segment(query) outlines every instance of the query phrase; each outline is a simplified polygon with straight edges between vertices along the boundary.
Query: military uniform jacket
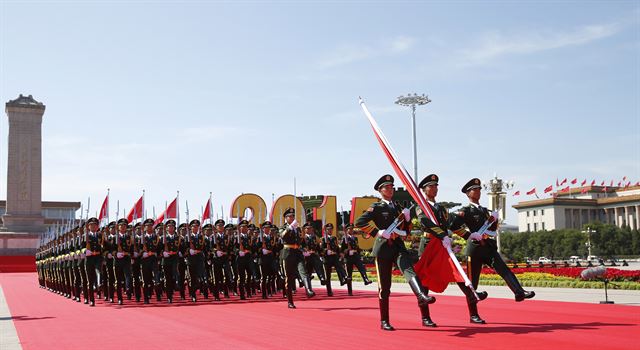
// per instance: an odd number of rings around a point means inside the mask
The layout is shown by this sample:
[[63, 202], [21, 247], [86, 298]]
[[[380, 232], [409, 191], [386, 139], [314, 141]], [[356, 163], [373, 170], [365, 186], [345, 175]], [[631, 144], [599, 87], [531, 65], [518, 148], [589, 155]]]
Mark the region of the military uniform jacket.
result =
[[[400, 214], [402, 209], [398, 204], [392, 207], [384, 201], [380, 201], [372, 204], [355, 222], [355, 227], [371, 236], [376, 236], [372, 250], [372, 256], [388, 259], [395, 259], [396, 254], [400, 252], [407, 252], [403, 241], [400, 236], [392, 236], [389, 240], [377, 235], [378, 231], [388, 228]], [[405, 222], [398, 227], [409, 234], [411, 225]]]
[[274, 238], [270, 235], [263, 234], [262, 241], [262, 242], [258, 241], [260, 244], [258, 251], [259, 252], [258, 256], [264, 256], [263, 252], [262, 254], [262, 249], [266, 249], [271, 251], [273, 252], [268, 255], [273, 255], [274, 247]]
[[[133, 251], [133, 243], [131, 239], [131, 235], [127, 233], [123, 234], [119, 233], [117, 233], [118, 237], [119, 247], [123, 250], [121, 251], [131, 255]], [[118, 244], [116, 244], [114, 250], [114, 255], [118, 250]]]
[[164, 237], [164, 239], [163, 250], [165, 245], [168, 253], [174, 253], [176, 256], [179, 251], [179, 237], [176, 233], [172, 235], [167, 233]]
[[[471, 232], [476, 232], [483, 226], [485, 222], [491, 215], [488, 209], [480, 206], [477, 207], [471, 204], [463, 207], [458, 211], [457, 211], [452, 219], [452, 228], [456, 228], [455, 232], [467, 240]], [[481, 246], [497, 250], [497, 245], [495, 240], [485, 235], [482, 241], [479, 242], [474, 240], [468, 241], [465, 254], [469, 256], [477, 248]], [[490, 226], [488, 230], [495, 231], [497, 228], [497, 221]]]
[[[337, 241], [337, 237], [328, 235], [324, 237], [323, 237], [321, 245], [323, 252], [325, 256], [335, 256], [340, 253], [340, 249], [339, 245]], [[331, 250], [334, 254], [329, 255], [327, 250]]]
[[321, 249], [320, 245], [318, 244], [316, 235], [314, 234], [309, 235], [305, 234], [302, 243], [302, 248], [308, 251], [313, 251], [314, 253], [318, 253], [322, 250]]
[[144, 233], [142, 238], [143, 242], [143, 250], [147, 252], [148, 253], [153, 253], [157, 254], [160, 246], [159, 244], [159, 240], [158, 236], [154, 233], [149, 235], [149, 234]]
[[296, 245], [300, 246], [302, 242], [302, 235], [300, 227], [293, 229], [289, 224], [285, 224], [280, 231], [280, 236], [282, 240], [283, 247], [280, 258], [285, 260], [290, 253], [291, 249], [296, 249], [294, 248], [286, 247], [283, 245]]
[[240, 242], [236, 241], [234, 245], [234, 249], [236, 253], [236, 254], [241, 250], [245, 251], [246, 254], [245, 257], [249, 255], [251, 252], [251, 238], [248, 234], [244, 234], [240, 233], [240, 234], [236, 236], [239, 236]]
[[420, 222], [422, 231], [425, 233], [425, 237], [428, 238], [437, 237], [435, 238], [441, 239], [448, 235], [448, 231], [450, 227], [450, 217], [448, 211], [442, 206], [438, 205], [434, 206], [429, 203], [428, 204], [435, 216], [438, 221], [438, 225], [431, 221], [425, 213], [419, 208], [416, 209], [416, 213]]
[[102, 248], [100, 242], [100, 233], [96, 232], [96, 233], [89, 232], [87, 235], [87, 248], [92, 251], [93, 255], [97, 255], [101, 254], [102, 250]]
[[358, 239], [355, 235], [345, 235], [345, 236], [341, 242], [341, 248], [342, 250], [345, 254], [345, 256], [349, 256], [348, 254], [348, 250], [354, 250], [358, 252], [356, 253], [360, 253], [361, 250], [359, 246]]
[[205, 240], [205, 236], [203, 233], [199, 233], [193, 234], [195, 233], [189, 233], [190, 237], [189, 236], [190, 242], [190, 248], [196, 250], [203, 251], [206, 249]]

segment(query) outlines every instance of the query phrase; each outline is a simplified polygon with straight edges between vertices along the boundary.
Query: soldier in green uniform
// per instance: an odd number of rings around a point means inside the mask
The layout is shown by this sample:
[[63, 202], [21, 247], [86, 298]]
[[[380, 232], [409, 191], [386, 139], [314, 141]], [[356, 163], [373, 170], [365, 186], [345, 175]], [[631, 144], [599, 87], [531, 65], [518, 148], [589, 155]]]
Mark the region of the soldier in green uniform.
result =
[[359, 247], [358, 238], [353, 233], [354, 226], [351, 224], [347, 224], [344, 228], [345, 232], [342, 241], [341, 248], [344, 256], [345, 256], [347, 275], [347, 285], [348, 295], [353, 295], [352, 290], [352, 282], [353, 268], [355, 265], [362, 277], [364, 284], [368, 285], [372, 283], [368, 278], [366, 270], [361, 257], [361, 248]]
[[241, 220], [238, 225], [237, 240], [235, 245], [236, 261], [238, 272], [239, 283], [238, 287], [241, 300], [245, 300], [247, 296], [251, 297], [250, 275], [251, 273], [250, 268], [251, 250], [250, 252], [251, 244], [251, 238], [248, 233], [248, 220]]
[[123, 305], [123, 295], [122, 290], [124, 289], [129, 301], [131, 298], [131, 258], [130, 256], [133, 243], [130, 235], [127, 231], [128, 227], [128, 221], [126, 218], [122, 218], [117, 221], [117, 230], [115, 243], [112, 250], [115, 257], [114, 267], [116, 283], [115, 285], [117, 300], [119, 305]]
[[173, 296], [175, 289], [175, 283], [178, 272], [178, 257], [180, 242], [180, 237], [176, 233], [176, 221], [171, 219], [166, 222], [164, 226], [166, 230], [162, 238], [163, 242], [163, 254], [162, 265], [164, 270], [165, 284], [165, 291], [168, 303], [173, 303]]
[[86, 233], [86, 247], [85, 254], [86, 258], [85, 263], [85, 269], [87, 277], [89, 301], [90, 306], [95, 306], [94, 285], [99, 285], [101, 271], [102, 255], [101, 257], [102, 247], [100, 243], [101, 238], [98, 229], [99, 222], [97, 218], [93, 217], [87, 220], [88, 229]]
[[105, 262], [106, 274], [105, 282], [106, 284], [106, 294], [110, 303], [114, 303], [115, 286], [116, 282], [115, 277], [115, 273], [114, 260], [117, 249], [116, 238], [116, 222], [114, 221], [108, 224], [107, 231], [103, 240], [103, 253]]
[[188, 254], [189, 246], [187, 242], [188, 228], [188, 223], [183, 223], [178, 226], [178, 237], [179, 242], [178, 251], [177, 272], [178, 270], [177, 279], [177, 285], [180, 295], [181, 300], [186, 300], [185, 285], [187, 270], [187, 261], [186, 261]]
[[212, 248], [214, 257], [213, 258], [214, 279], [218, 293], [222, 292], [224, 298], [229, 298], [229, 288], [232, 280], [231, 269], [229, 262], [228, 248], [228, 238], [225, 234], [225, 221], [221, 219], [217, 219], [214, 224], [216, 232], [212, 234], [214, 238]]
[[[355, 222], [355, 226], [369, 235], [375, 237], [372, 254], [375, 258], [378, 280], [379, 302], [381, 322], [381, 329], [388, 331], [395, 330], [389, 322], [389, 301], [393, 263], [400, 269], [416, 297], [421, 308], [426, 305], [435, 302], [435, 298], [424, 293], [421, 284], [414, 271], [411, 257], [408, 253], [401, 236], [409, 234], [411, 228], [410, 211], [402, 208], [391, 201], [395, 190], [394, 185], [394, 178], [390, 175], [384, 175], [374, 184], [374, 189], [381, 194], [382, 200], [371, 205]], [[397, 218], [401, 222], [395, 230], [388, 229]]]
[[[430, 174], [421, 181], [418, 186], [425, 195], [427, 202], [439, 223], [439, 225], [435, 224], [424, 214], [420, 208], [416, 208], [416, 213], [421, 224], [423, 232], [423, 236], [421, 240], [420, 255], [424, 252], [426, 245], [433, 239], [440, 240], [445, 247], [451, 247], [452, 240], [448, 233], [451, 225], [451, 219], [446, 208], [436, 203], [436, 198], [438, 191], [438, 187], [439, 177], [435, 174]], [[471, 323], [484, 323], [477, 310], [477, 300], [471, 289], [462, 282], [458, 282], [457, 284], [466, 297]], [[430, 327], [437, 327], [436, 323], [432, 321], [428, 305], [421, 309], [423, 325]], [[477, 293], [480, 300], [484, 300], [487, 296], [486, 291]], [[453, 227], [455, 234], [460, 234], [460, 230]], [[423, 288], [427, 294], [429, 289], [424, 287]]]
[[205, 264], [203, 251], [205, 248], [204, 234], [200, 230], [200, 221], [196, 219], [190, 221], [189, 226], [191, 231], [189, 234], [189, 245], [188, 264], [190, 280], [190, 287], [189, 289], [192, 302], [197, 302], [196, 290], [199, 289], [205, 299], [208, 299], [208, 294], [209, 290], [208, 285], [208, 277], [205, 272]]
[[333, 236], [333, 224], [327, 223], [324, 227], [325, 232], [322, 238], [321, 247], [323, 253], [327, 295], [329, 296], [333, 296], [331, 284], [331, 279], [332, 269], [335, 269], [341, 286], [342, 286], [348, 283], [347, 279], [347, 275], [342, 264], [340, 263], [339, 259], [341, 252], [337, 237]]
[[[318, 242], [314, 227], [308, 222], [303, 225], [304, 236], [302, 242], [301, 247], [305, 261], [305, 265], [306, 271], [309, 277], [315, 271], [322, 285], [326, 285], [325, 274], [323, 265], [319, 255], [323, 250]], [[330, 286], [327, 290], [329, 295]]]
[[132, 238], [133, 236], [133, 246], [131, 250], [131, 257], [132, 263], [131, 267], [132, 271], [133, 289], [136, 302], [140, 302], [141, 301], [143, 285], [144, 283], [142, 279], [142, 258], [143, 238], [143, 234], [141, 229], [142, 225], [139, 221], [133, 227]]
[[[533, 291], [525, 291], [520, 284], [517, 278], [507, 266], [497, 250], [496, 240], [486, 233], [481, 235], [477, 232], [484, 224], [491, 214], [487, 208], [482, 207], [479, 203], [481, 192], [481, 184], [479, 179], [475, 178], [469, 181], [462, 187], [461, 191], [466, 194], [469, 200], [469, 204], [457, 211], [453, 220], [453, 226], [457, 227], [461, 232], [461, 236], [468, 240], [465, 254], [467, 258], [468, 270], [471, 271], [471, 280], [475, 289], [478, 284], [483, 263], [494, 269], [505, 281], [514, 294], [517, 302], [532, 298], [536, 295]], [[488, 231], [495, 232], [499, 223], [496, 220], [488, 229]]]
[[298, 222], [295, 218], [295, 210], [292, 208], [287, 208], [283, 213], [285, 220], [285, 224], [279, 232], [283, 242], [283, 248], [281, 252], [284, 263], [286, 277], [284, 289], [288, 302], [288, 308], [296, 308], [293, 301], [293, 290], [295, 286], [296, 277], [299, 275], [303, 282], [308, 299], [316, 295], [311, 286], [310, 280], [307, 276], [304, 266], [304, 258], [300, 249], [300, 245], [302, 241], [301, 233]]
[[[157, 253], [160, 240], [154, 229], [154, 220], [149, 218], [143, 222], [144, 229], [144, 233], [142, 236], [142, 261], [141, 261], [143, 285], [143, 292], [144, 304], [149, 304], [154, 287], [158, 288], [160, 284], [159, 274], [157, 260]], [[161, 295], [157, 294], [158, 301], [161, 301]]]
[[266, 221], [261, 224], [261, 231], [259, 237], [258, 243], [259, 248], [258, 255], [260, 255], [261, 279], [261, 287], [262, 299], [266, 299], [276, 292], [272, 289], [272, 285], [275, 278], [275, 272], [273, 263], [275, 258], [274, 255], [275, 238], [272, 232], [272, 225], [270, 221]]

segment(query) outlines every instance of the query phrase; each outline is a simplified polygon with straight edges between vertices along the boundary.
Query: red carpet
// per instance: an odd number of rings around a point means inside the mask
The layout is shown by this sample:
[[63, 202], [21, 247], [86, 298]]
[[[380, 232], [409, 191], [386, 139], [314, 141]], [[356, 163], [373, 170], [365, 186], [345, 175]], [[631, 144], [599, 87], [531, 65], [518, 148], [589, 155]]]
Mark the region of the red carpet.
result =
[[245, 349], [268, 348], [328, 349], [360, 347], [374, 349], [386, 347], [390, 349], [506, 349], [636, 349], [640, 335], [640, 307], [536, 301], [515, 302], [511, 300], [489, 298], [480, 304], [480, 313], [489, 323], [485, 325], [471, 325], [463, 298], [440, 296], [431, 309], [433, 319], [439, 324], [439, 328], [422, 328], [419, 322], [419, 312], [414, 296], [405, 294], [391, 295], [391, 321], [397, 332], [383, 332], [378, 329], [378, 309], [376, 293], [359, 291], [351, 298], [339, 290], [334, 298], [325, 298], [325, 290], [317, 290], [318, 296], [312, 299], [296, 297], [297, 310], [288, 310], [283, 299], [238, 301], [236, 297], [223, 302], [201, 301], [196, 304], [180, 301], [172, 305], [160, 304], [142, 305], [130, 302], [120, 306], [98, 302], [94, 309], [39, 288], [35, 273], [0, 274], [0, 282], [7, 300], [23, 349], [119, 349], [123, 348], [150, 349], [196, 348]]
[[36, 272], [35, 256], [31, 256], [0, 256], [0, 273], [13, 272]]

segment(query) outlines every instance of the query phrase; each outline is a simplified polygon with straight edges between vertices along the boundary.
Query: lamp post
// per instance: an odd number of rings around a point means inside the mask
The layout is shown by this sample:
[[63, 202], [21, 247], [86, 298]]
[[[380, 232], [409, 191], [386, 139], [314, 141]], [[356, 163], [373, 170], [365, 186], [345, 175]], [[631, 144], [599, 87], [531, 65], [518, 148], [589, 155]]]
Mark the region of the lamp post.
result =
[[595, 230], [593, 230], [589, 227], [586, 228], [588, 229], [580, 231], [583, 233], [586, 233], [587, 235], [587, 242], [585, 242], [585, 246], [586, 246], [588, 250], [588, 254], [587, 259], [589, 262], [591, 258], [591, 249], [592, 245], [590, 239], [590, 237], [591, 233], [595, 233]]
[[[487, 192], [490, 199], [489, 209], [493, 211], [499, 211], [500, 217], [500, 223], [505, 222], [506, 216], [506, 190], [511, 190], [514, 186], [514, 181], [505, 181], [497, 177], [497, 174], [494, 173], [494, 177], [488, 181], [484, 182], [482, 185]], [[500, 236], [498, 232], [496, 232], [496, 241], [498, 252], [500, 252]]]
[[407, 94], [407, 96], [400, 95], [394, 103], [403, 106], [411, 107], [412, 111], [412, 130], [413, 152], [414, 181], [418, 181], [417, 160], [417, 153], [416, 130], [416, 124], [415, 120], [416, 110], [416, 106], [421, 105], [425, 105], [431, 102], [427, 95], [423, 94], [419, 95], [415, 94]]

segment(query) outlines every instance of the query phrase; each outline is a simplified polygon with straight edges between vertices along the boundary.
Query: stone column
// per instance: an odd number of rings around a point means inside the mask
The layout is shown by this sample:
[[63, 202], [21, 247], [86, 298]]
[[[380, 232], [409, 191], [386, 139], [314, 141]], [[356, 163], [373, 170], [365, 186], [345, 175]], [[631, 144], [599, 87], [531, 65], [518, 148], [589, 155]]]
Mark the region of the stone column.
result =
[[6, 111], [9, 121], [7, 174], [7, 191], [6, 212], [3, 218], [4, 230], [16, 232], [44, 232], [44, 219], [42, 215], [41, 194], [42, 178], [41, 131], [42, 119], [45, 109], [43, 104], [34, 100], [32, 96], [25, 97], [21, 95], [16, 99], [6, 103]]
[[624, 218], [622, 221], [622, 225], [632, 226], [631, 225], [629, 221], [629, 215], [628, 206], [624, 206], [623, 208]]
[[614, 209], [614, 222], [617, 227], [621, 227], [619, 216], [619, 209], [620, 208], [616, 207]]
[[636, 205], [635, 208], [635, 221], [636, 225], [635, 228], [636, 230], [640, 230], [640, 205]]

